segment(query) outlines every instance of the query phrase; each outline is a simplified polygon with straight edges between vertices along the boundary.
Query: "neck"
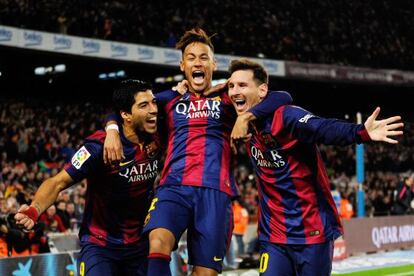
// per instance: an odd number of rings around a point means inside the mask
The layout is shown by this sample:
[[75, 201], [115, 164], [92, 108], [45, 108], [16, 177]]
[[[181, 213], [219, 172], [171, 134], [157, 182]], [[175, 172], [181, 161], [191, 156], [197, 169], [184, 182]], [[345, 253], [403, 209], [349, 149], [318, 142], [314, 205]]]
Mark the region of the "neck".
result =
[[144, 141], [143, 137], [141, 137], [137, 133], [131, 126], [123, 124], [123, 129], [124, 135], [127, 139], [133, 143], [138, 145], [142, 148]]
[[188, 86], [190, 92], [194, 94], [199, 95], [204, 94], [202, 93], [210, 89], [211, 88], [211, 84], [202, 91], [195, 91], [195, 90], [192, 86]]

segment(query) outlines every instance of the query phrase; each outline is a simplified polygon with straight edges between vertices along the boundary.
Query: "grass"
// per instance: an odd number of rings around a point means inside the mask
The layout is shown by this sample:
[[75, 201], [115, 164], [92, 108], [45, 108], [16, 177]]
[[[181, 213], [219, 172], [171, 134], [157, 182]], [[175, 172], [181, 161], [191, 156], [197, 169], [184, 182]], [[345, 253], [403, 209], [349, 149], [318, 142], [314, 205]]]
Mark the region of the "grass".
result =
[[392, 276], [408, 276], [412, 275], [414, 276], [414, 265], [404, 265], [406, 266], [389, 267], [371, 270], [362, 271], [358, 272], [339, 274], [332, 274], [332, 276], [338, 275], [339, 276]]

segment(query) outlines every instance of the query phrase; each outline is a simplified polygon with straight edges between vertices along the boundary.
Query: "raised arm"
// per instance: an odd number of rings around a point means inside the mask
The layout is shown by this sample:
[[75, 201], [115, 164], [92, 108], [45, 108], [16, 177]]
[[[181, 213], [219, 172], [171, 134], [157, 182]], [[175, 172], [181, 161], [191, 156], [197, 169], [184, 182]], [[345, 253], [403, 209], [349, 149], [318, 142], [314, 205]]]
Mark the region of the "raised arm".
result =
[[15, 216], [16, 224], [21, 225], [27, 230], [31, 230], [34, 226], [39, 216], [55, 202], [60, 192], [68, 187], [73, 184], [73, 180], [69, 174], [64, 170], [63, 170], [53, 177], [48, 179], [42, 183], [36, 193], [32, 202], [30, 206], [24, 205], [21, 206]]
[[397, 141], [388, 137], [398, 136], [404, 133], [400, 130], [396, 130], [403, 126], [403, 123], [399, 122], [402, 118], [398, 116], [391, 117], [383, 120], [376, 120], [380, 110], [378, 107], [367, 120], [364, 125], [360, 124], [355, 124], [335, 119], [328, 119], [319, 117], [299, 107], [291, 106], [286, 106], [279, 110], [275, 113], [272, 125], [272, 135], [277, 135], [282, 129], [289, 132], [292, 136], [301, 141], [307, 143], [321, 143], [329, 145], [348, 145], [354, 143], [359, 143], [371, 141], [382, 141], [390, 143], [397, 143]]

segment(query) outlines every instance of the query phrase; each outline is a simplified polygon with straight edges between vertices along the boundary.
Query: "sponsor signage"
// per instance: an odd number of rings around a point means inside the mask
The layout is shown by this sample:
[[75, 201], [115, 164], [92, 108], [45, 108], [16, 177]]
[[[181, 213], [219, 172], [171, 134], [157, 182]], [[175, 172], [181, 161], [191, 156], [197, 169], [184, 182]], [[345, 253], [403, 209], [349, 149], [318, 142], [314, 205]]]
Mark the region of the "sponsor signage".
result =
[[285, 62], [286, 77], [309, 79], [316, 80], [351, 82], [371, 83], [399, 85], [414, 85], [414, 72], [405, 72], [397, 70], [383, 70], [346, 66], [341, 66], [320, 64], [316, 64], [292, 62]]
[[[92, 56], [100, 58], [114, 59], [155, 64], [158, 65], [177, 66], [181, 58], [181, 51], [170, 48], [165, 48], [87, 38], [22, 29], [0, 25], [0, 45], [54, 52], [72, 54], [83, 56]], [[263, 65], [271, 76], [286, 77], [319, 80], [349, 82], [376, 83], [384, 83], [394, 85], [414, 86], [414, 72], [407, 72], [396, 70], [381, 70], [366, 68], [320, 64], [314, 64], [265, 59], [252, 58], [248, 58], [255, 61]], [[228, 55], [216, 54], [218, 71], [227, 71], [229, 64], [232, 59], [237, 59], [243, 57]]]
[[344, 236], [347, 246], [347, 251], [349, 254], [353, 254], [365, 252], [373, 252], [385, 250], [392, 250], [404, 248], [409, 248], [414, 246], [414, 216], [390, 216], [388, 217], [362, 218], [361, 219], [357, 218], [344, 221], [345, 232]]

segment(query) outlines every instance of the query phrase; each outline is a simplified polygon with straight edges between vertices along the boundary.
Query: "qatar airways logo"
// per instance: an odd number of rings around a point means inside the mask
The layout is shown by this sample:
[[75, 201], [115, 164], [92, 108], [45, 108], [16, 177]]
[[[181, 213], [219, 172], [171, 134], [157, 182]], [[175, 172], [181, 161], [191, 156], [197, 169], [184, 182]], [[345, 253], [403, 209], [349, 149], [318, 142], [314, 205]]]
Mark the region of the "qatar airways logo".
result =
[[278, 152], [277, 150], [270, 150], [267, 155], [266, 153], [266, 158], [262, 151], [254, 146], [252, 146], [250, 150], [251, 151], [251, 155], [255, 160], [257, 165], [261, 167], [270, 168], [278, 168], [283, 167], [286, 163], [282, 157]]
[[144, 163], [136, 164], [134, 166], [126, 168], [126, 169], [119, 172], [119, 175], [124, 177], [128, 179], [128, 183], [131, 182], [139, 182], [148, 180], [153, 179], [157, 176], [158, 166], [158, 160], [154, 160], [154, 161], [148, 163]]
[[210, 117], [214, 119], [220, 119], [220, 100], [196, 100], [198, 101], [184, 102], [180, 102], [177, 104], [175, 109], [178, 114], [186, 115], [186, 119], [203, 118]]

